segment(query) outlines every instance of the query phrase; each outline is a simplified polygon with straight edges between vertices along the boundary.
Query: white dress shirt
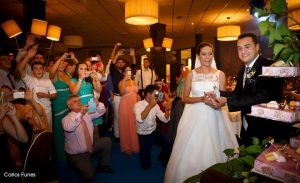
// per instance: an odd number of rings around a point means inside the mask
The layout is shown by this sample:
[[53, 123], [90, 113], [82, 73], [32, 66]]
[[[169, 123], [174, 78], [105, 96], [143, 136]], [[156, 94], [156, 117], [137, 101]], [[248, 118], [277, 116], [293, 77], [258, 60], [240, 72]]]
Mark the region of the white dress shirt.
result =
[[[97, 73], [98, 77], [98, 80], [101, 82], [103, 82], [107, 80], [107, 74], [105, 74], [105, 77], [101, 77], [103, 76], [99, 73]], [[101, 92], [97, 92], [97, 91], [93, 89], [94, 97], [95, 98], [99, 99], [99, 98], [101, 94]]]
[[157, 104], [151, 109], [146, 119], [142, 120], [141, 118], [141, 114], [149, 104], [147, 101], [143, 100], [138, 102], [134, 105], [133, 111], [135, 115], [136, 123], [137, 133], [141, 135], [147, 135], [152, 133], [156, 128], [156, 116], [163, 122], [167, 123], [170, 119], [170, 115], [168, 119], [165, 118], [165, 113], [162, 112]]
[[92, 122], [92, 120], [97, 118], [105, 113], [105, 108], [103, 104], [104, 103], [99, 103], [99, 104], [96, 109], [96, 113], [90, 113], [92, 114], [86, 113], [82, 116], [82, 114], [81, 113], [71, 112], [66, 116], [62, 119], [62, 126], [64, 130], [65, 140], [65, 151], [69, 154], [71, 154], [84, 153], [88, 151], [82, 126], [80, 124], [81, 120], [81, 116], [83, 118], [87, 126], [92, 142], [93, 144], [93, 134], [94, 126]]
[[[147, 88], [145, 87], [151, 84], [154, 84], [156, 77], [155, 72], [148, 68], [149, 69], [145, 69], [144, 67], [142, 74], [143, 84], [143, 89]], [[139, 89], [142, 89], [141, 74], [141, 70], [138, 70], [136, 73], [135, 77], [135, 81], [137, 84]], [[151, 74], [152, 71], [152, 76]], [[151, 79], [152, 77], [152, 81]]]
[[[246, 131], [247, 131], [248, 125], [248, 124], [244, 115], [243, 116], [243, 126]], [[251, 70], [256, 61], [259, 56], [259, 55], [254, 59], [255, 60], [251, 62], [250, 65], [247, 66], [246, 64], [245, 67], [250, 67], [250, 71]], [[243, 79], [244, 77], [243, 82], [243, 87], [245, 85], [246, 75], [246, 68], [244, 74]]]
[[37, 102], [45, 109], [46, 113], [50, 113], [52, 111], [51, 108], [51, 103], [50, 98], [38, 98], [36, 93], [41, 92], [48, 94], [48, 93], [51, 94], [56, 93], [55, 87], [53, 85], [50, 79], [43, 79], [43, 78], [39, 80], [37, 78], [30, 76], [27, 73], [26, 76], [23, 78], [21, 79], [24, 81], [25, 85], [31, 89], [33, 88], [34, 90], [33, 99]]

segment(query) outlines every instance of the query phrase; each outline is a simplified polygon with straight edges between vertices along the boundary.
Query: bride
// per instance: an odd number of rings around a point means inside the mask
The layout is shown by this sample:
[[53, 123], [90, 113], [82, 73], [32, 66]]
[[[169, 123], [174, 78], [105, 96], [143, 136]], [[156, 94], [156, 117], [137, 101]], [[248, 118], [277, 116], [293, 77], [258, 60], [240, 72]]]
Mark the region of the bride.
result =
[[220, 96], [219, 90], [226, 91], [226, 79], [225, 74], [221, 71], [216, 69], [211, 66], [213, 58], [213, 48], [211, 44], [204, 41], [203, 43], [199, 44], [196, 51], [197, 57], [200, 61], [201, 65], [187, 74], [184, 86], [184, 90], [182, 100], [185, 105], [184, 111], [180, 120], [177, 130], [177, 135], [173, 147], [172, 153], [168, 163], [164, 181], [166, 183], [181, 183], [191, 176], [196, 175], [214, 164], [219, 163], [226, 162], [227, 158], [223, 151], [228, 148], [237, 149], [238, 145], [235, 135], [230, 125], [231, 125], [227, 114], [225, 110], [220, 110], [212, 108], [210, 105], [205, 104], [206, 101], [204, 97], [205, 92], [214, 92], [218, 99]]

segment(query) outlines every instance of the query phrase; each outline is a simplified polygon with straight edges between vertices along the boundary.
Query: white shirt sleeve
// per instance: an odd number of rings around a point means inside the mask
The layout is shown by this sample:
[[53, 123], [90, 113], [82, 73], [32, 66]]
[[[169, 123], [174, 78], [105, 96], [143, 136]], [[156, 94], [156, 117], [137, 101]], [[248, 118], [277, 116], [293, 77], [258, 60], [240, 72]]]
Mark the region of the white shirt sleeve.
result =
[[112, 61], [110, 58], [106, 67], [105, 72], [107, 75], [110, 73], [110, 68], [109, 70], [110, 66], [110, 65]]
[[139, 82], [140, 80], [140, 74], [141, 70], [139, 70], [136, 72], [135, 81], [139, 89], [143, 88], [141, 86], [141, 82]]
[[49, 86], [48, 90], [49, 94], [57, 93], [55, 88], [50, 79], [48, 80], [50, 80], [49, 85]]
[[27, 51], [23, 51], [22, 53], [21, 49], [20, 49], [17, 56], [16, 57], [16, 61], [19, 62], [20, 62], [21, 58], [27, 53]]
[[165, 118], [165, 113], [162, 112], [157, 104], [156, 104], [155, 108], [156, 112], [156, 116], [163, 122], [167, 123], [170, 119], [170, 115], [168, 119]]
[[141, 118], [141, 114], [144, 110], [142, 106], [141, 107], [141, 103], [136, 103], [134, 106], [133, 111], [137, 122], [139, 123], [143, 123], [145, 120], [146, 119], [142, 120]]

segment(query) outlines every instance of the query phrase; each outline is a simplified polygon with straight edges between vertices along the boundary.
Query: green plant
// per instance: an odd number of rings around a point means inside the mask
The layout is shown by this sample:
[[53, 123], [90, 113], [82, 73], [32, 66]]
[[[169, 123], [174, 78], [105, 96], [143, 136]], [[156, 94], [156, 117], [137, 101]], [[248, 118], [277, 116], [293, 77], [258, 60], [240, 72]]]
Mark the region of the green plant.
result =
[[[243, 145], [238, 148], [240, 152], [238, 158], [235, 158], [231, 160], [229, 160], [237, 154], [235, 152], [234, 154], [234, 149], [227, 149], [223, 151], [226, 155], [228, 158], [226, 163], [218, 163], [208, 168], [209, 169], [213, 169], [218, 171], [232, 178], [242, 182], [247, 183], [264, 182], [265, 178], [254, 173], [251, 173], [251, 170], [254, 166], [254, 162], [257, 156], [258, 156], [265, 150], [265, 146], [268, 142], [268, 140], [266, 139], [262, 141], [261, 145], [259, 145], [260, 143], [259, 139], [255, 137], [252, 137], [253, 141], [253, 145], [246, 147]], [[199, 182], [200, 179], [205, 170], [200, 173], [185, 180], [184, 183], [192, 183]]]
[[268, 36], [269, 40], [269, 47], [274, 46], [273, 52], [274, 56], [273, 60], [275, 61], [282, 60], [289, 65], [293, 66], [297, 66], [299, 61], [300, 53], [300, 42], [295, 34], [292, 33], [288, 28], [284, 20], [290, 19], [296, 22], [300, 27], [300, 24], [287, 9], [287, 5], [286, 0], [270, 0], [270, 10], [266, 11], [256, 8], [255, 9], [258, 14], [258, 17], [268, 17], [265, 21], [261, 21], [258, 25], [260, 31], [263, 36]]

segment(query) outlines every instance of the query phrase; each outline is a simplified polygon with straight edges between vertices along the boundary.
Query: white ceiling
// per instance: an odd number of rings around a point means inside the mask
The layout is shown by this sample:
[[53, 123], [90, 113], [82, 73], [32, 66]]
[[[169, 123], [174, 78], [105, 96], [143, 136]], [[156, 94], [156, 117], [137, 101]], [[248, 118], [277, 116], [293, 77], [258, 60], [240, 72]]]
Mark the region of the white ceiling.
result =
[[[121, 42], [123, 46], [143, 47], [142, 40], [150, 36], [150, 26], [135, 26], [125, 23], [125, 4], [126, 0], [47, 0], [46, 9], [46, 19], [49, 24], [57, 25], [62, 28], [61, 40], [64, 35], [69, 35], [73, 34], [82, 36], [84, 41], [84, 47], [112, 46], [117, 42]], [[250, 15], [248, 9], [250, 8], [249, 4], [250, 0], [157, 0], [159, 7], [159, 23], [166, 24], [166, 36], [174, 39], [174, 41], [183, 39], [196, 34], [202, 34], [205, 36], [216, 37], [216, 31], [219, 26], [230, 24], [236, 24], [241, 26], [242, 32], [249, 31], [257, 33], [257, 24], [259, 20]], [[23, 12], [23, 5], [21, 0], [0, 0], [1, 22], [11, 19], [15, 19], [22, 28]], [[300, 4], [299, 0], [288, 0], [288, 6], [292, 9], [300, 9]], [[228, 22], [227, 17], [231, 17]], [[176, 17], [182, 17], [180, 20]]]

